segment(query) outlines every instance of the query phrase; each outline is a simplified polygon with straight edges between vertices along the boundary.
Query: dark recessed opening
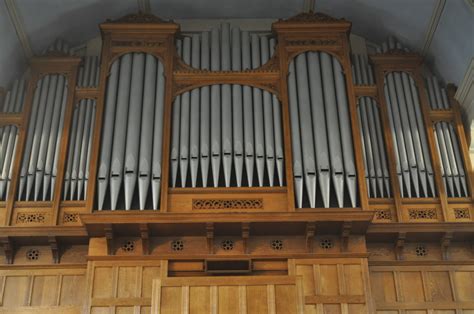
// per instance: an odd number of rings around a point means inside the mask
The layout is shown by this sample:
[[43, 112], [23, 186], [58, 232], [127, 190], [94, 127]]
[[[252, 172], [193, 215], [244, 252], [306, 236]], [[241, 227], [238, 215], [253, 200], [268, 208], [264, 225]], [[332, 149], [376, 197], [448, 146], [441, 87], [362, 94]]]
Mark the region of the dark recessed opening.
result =
[[205, 271], [208, 273], [222, 274], [237, 273], [246, 273], [251, 272], [251, 260], [205, 260]]

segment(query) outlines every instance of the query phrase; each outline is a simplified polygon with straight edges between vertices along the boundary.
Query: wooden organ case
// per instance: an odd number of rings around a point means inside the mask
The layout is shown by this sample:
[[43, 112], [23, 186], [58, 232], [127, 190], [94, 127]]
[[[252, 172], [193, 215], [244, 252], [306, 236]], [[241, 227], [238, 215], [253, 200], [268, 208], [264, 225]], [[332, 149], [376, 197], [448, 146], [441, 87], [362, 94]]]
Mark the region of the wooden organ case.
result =
[[[474, 311], [474, 268], [473, 177], [467, 142], [453, 88], [448, 86], [447, 107], [432, 107], [422, 74], [422, 57], [395, 46], [370, 56], [372, 71], [366, 80], [357, 78], [358, 63], [352, 61], [349, 37], [351, 22], [311, 12], [273, 23], [273, 52], [245, 69], [245, 56], [231, 64], [224, 56], [216, 69], [202, 58], [196, 67], [190, 60], [191, 43], [181, 35], [179, 25], [142, 13], [102, 23], [102, 53], [94, 84], [78, 84], [86, 75], [80, 74], [81, 58], [55, 51], [33, 58], [22, 111], [0, 114], [0, 126], [18, 131], [6, 196], [0, 204], [0, 233], [3, 264], [0, 268], [0, 313], [11, 313], [245, 313], [470, 313]], [[153, 80], [162, 103], [161, 122], [149, 120], [153, 129], [159, 131], [157, 168], [144, 173], [136, 167], [115, 166], [115, 149], [124, 156], [137, 140], [144, 144], [143, 133], [116, 148], [114, 138], [111, 164], [101, 169], [106, 136], [110, 82], [116, 74], [115, 94], [119, 98], [124, 89], [121, 80], [128, 67], [132, 84], [125, 95], [135, 100], [133, 63], [147, 64], [141, 78], [146, 90], [150, 61], [163, 77]], [[54, 184], [27, 185], [30, 173], [22, 173], [24, 156], [35, 144], [29, 144], [28, 133], [42, 97], [34, 94], [48, 75], [63, 77], [63, 121], [53, 118], [62, 128], [57, 134], [55, 169], [43, 172], [55, 178]], [[235, 89], [245, 101], [245, 86], [256, 93], [264, 112], [251, 112], [264, 118], [247, 140], [256, 141], [255, 150], [237, 147], [230, 154], [226, 149], [226, 133], [237, 137], [240, 130], [230, 128], [226, 116], [225, 98]], [[206, 121], [205, 114], [193, 112], [193, 90], [202, 98], [206, 88], [211, 120], [216, 108], [222, 113], [222, 148], [209, 147], [206, 154], [193, 152], [193, 139], [180, 137], [179, 153], [173, 152], [174, 124], [187, 125], [195, 120]], [[316, 66], [334, 76], [330, 85], [323, 74], [321, 97], [335, 96], [340, 110], [335, 112], [339, 126], [334, 129], [329, 116], [334, 108], [326, 107], [330, 165], [322, 166], [319, 143], [318, 117], [305, 114], [310, 91], [304, 77], [311, 83], [313, 73], [299, 70]], [[82, 180], [83, 197], [68, 197], [72, 184], [68, 158], [78, 126], [89, 133], [89, 154]], [[377, 136], [386, 164], [386, 175], [377, 178], [368, 171], [368, 146], [373, 118], [378, 121], [380, 132]], [[407, 104], [407, 121], [394, 119], [393, 106], [401, 89], [409, 90], [415, 105]], [[272, 135], [271, 143], [281, 143], [270, 148], [265, 137], [259, 154], [259, 127], [268, 127], [268, 113], [273, 113], [272, 125], [282, 136]], [[396, 142], [410, 129], [425, 145], [402, 141], [407, 147], [406, 170]], [[446, 130], [458, 149], [450, 160], [439, 147]], [[138, 110], [130, 99], [130, 109], [118, 100], [112, 115], [127, 107], [122, 121], [129, 122]], [[77, 122], [75, 105], [83, 101], [95, 109], [83, 109], [91, 128]], [[465, 169], [449, 179], [444, 165], [455, 160]], [[142, 183], [148, 193], [123, 198], [128, 183], [135, 192]], [[190, 116], [173, 119], [177, 104], [191, 112]], [[410, 164], [410, 145], [412, 155], [425, 166]], [[114, 186], [116, 178], [124, 179], [125, 188]], [[115, 133], [128, 127], [116, 121]], [[363, 102], [369, 119], [360, 118]], [[342, 142], [337, 156], [334, 138]], [[125, 181], [134, 171], [135, 181]], [[20, 189], [32, 189], [26, 197]], [[120, 71], [113, 67], [120, 59]]]

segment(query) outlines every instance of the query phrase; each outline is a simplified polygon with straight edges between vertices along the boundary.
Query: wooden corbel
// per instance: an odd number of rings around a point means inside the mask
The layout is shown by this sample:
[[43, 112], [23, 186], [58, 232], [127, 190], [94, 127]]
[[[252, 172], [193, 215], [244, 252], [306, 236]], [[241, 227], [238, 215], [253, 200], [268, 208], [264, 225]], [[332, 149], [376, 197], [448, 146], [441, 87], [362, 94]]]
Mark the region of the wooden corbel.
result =
[[149, 231], [148, 224], [144, 223], [146, 224], [140, 224], [139, 228], [140, 230], [140, 234], [142, 246], [142, 254], [145, 255], [149, 255], [150, 251], [149, 238]]
[[313, 250], [313, 245], [316, 228], [315, 222], [308, 222], [306, 226], [306, 248], [308, 253], [311, 253]]
[[242, 223], [242, 234], [243, 246], [244, 254], [248, 254], [248, 246], [250, 231], [250, 224], [248, 223]]
[[214, 252], [214, 224], [212, 223], [206, 223], [206, 235], [208, 252], [209, 254], [213, 254]]
[[451, 243], [451, 241], [453, 237], [453, 233], [451, 232], [448, 232], [444, 233], [440, 241], [441, 250], [442, 254], [442, 259], [444, 260], [449, 260], [448, 249]]
[[49, 236], [48, 239], [48, 243], [49, 243], [52, 255], [53, 263], [55, 264], [59, 264], [60, 260], [60, 250], [58, 240], [56, 236]]
[[404, 258], [404, 248], [406, 236], [406, 233], [404, 232], [399, 232], [398, 235], [395, 245], [395, 249], [396, 259], [399, 260], [403, 260]]
[[115, 245], [113, 228], [111, 224], [107, 224], [104, 228], [105, 235], [107, 246], [107, 254], [110, 255], [115, 255]]
[[347, 221], [342, 224], [341, 240], [341, 248], [342, 252], [344, 252], [348, 251], [349, 238], [351, 233], [352, 225], [352, 223], [348, 221]]
[[0, 237], [0, 241], [4, 251], [5, 261], [6, 264], [13, 264], [14, 251], [14, 247], [12, 239], [9, 237], [2, 237], [1, 239]]

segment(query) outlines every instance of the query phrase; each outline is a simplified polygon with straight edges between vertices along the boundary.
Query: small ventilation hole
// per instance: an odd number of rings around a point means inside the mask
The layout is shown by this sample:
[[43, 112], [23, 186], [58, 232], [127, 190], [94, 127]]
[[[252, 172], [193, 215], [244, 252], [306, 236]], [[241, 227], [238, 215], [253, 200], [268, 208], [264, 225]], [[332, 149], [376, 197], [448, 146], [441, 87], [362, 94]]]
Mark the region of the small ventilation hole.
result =
[[26, 254], [27, 259], [32, 261], [34, 260], [38, 260], [40, 255], [40, 253], [38, 249], [29, 249]]
[[232, 240], [223, 240], [221, 243], [222, 250], [223, 249], [227, 251], [233, 250], [234, 246], [234, 241]]
[[426, 256], [428, 252], [427, 248], [423, 245], [418, 245], [417, 247], [416, 245], [415, 251], [416, 255], [420, 257], [425, 256]]
[[320, 242], [320, 247], [324, 249], [329, 249], [333, 248], [333, 243], [331, 239], [322, 239]]
[[174, 251], [180, 251], [184, 250], [184, 241], [182, 240], [173, 240], [171, 243], [171, 249]]
[[273, 250], [282, 250], [283, 248], [283, 241], [281, 240], [272, 240], [271, 242], [271, 246]]
[[126, 252], [133, 252], [135, 248], [135, 241], [130, 240], [130, 241], [125, 242], [122, 246], [121, 249]]

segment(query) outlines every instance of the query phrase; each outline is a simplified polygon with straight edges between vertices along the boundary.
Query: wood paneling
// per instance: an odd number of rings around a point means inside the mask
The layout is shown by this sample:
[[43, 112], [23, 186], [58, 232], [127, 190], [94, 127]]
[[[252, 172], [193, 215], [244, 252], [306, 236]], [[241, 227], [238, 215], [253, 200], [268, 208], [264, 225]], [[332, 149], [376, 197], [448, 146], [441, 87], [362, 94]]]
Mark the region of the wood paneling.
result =
[[81, 306], [84, 300], [85, 282], [86, 269], [83, 267], [66, 267], [42, 268], [40, 267], [29, 269], [18, 267], [0, 268], [0, 313], [80, 313]]
[[86, 291], [86, 303], [84, 309], [85, 313], [100, 313], [115, 308], [116, 313], [132, 313], [136, 310], [140, 312], [146, 313], [151, 306], [152, 286], [152, 281], [160, 276], [161, 267], [159, 261], [95, 261], [88, 264], [88, 277]]
[[364, 259], [347, 258], [349, 259], [297, 259], [290, 262], [290, 266], [289, 272], [302, 277], [302, 288], [304, 292], [305, 300], [305, 313], [365, 313], [372, 309], [371, 301], [372, 302], [368, 277], [367, 261]]
[[370, 274], [371, 286], [376, 305], [377, 313], [398, 313], [399, 310], [404, 310], [408, 313], [469, 313], [469, 311], [474, 311], [474, 266], [456, 266], [458, 265], [443, 266], [437, 265], [421, 267], [416, 266], [370, 266]]
[[220, 313], [224, 314], [231, 313], [277, 313], [286, 314], [297, 313], [302, 314], [304, 305], [302, 291], [302, 282], [300, 277], [294, 276], [250, 276], [246, 277], [237, 276], [233, 277], [194, 277], [164, 278], [155, 280], [152, 307], [152, 313]]

